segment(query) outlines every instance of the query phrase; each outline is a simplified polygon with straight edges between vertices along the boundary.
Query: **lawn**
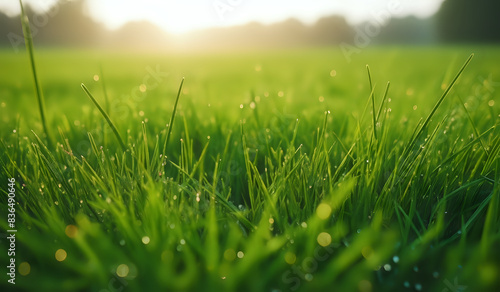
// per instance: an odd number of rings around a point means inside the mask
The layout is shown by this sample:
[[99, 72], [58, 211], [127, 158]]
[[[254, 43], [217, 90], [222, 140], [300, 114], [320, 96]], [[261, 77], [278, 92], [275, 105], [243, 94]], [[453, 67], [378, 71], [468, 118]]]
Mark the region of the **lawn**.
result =
[[[348, 63], [338, 48], [315, 48], [246, 52], [193, 53], [187, 54], [121, 52], [41, 48], [35, 51], [37, 76], [44, 94], [46, 131], [41, 120], [28, 52], [0, 51], [1, 174], [0, 223], [2, 232], [0, 257], [3, 267], [10, 264], [7, 213], [15, 208], [15, 286], [6, 281], [11, 277], [3, 273], [1, 285], [3, 291], [251, 291], [496, 291], [500, 285], [500, 208], [500, 129], [500, 47], [405, 47], [389, 46], [365, 49]], [[15, 204], [8, 200], [10, 178], [15, 178]]]

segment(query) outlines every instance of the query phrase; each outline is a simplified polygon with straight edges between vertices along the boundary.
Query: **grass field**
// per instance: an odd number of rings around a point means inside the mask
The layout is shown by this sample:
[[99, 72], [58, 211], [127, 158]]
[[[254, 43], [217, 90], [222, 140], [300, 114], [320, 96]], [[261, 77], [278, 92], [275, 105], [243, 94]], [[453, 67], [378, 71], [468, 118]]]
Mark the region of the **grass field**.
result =
[[[16, 208], [16, 285], [11, 285], [3, 272], [1, 290], [54, 291], [494, 291], [500, 287], [500, 242], [499, 197], [500, 47], [383, 47], [367, 49], [347, 63], [339, 49], [329, 48], [252, 52], [199, 54], [149, 54], [41, 49], [35, 52], [38, 79], [43, 89], [47, 132], [42, 125], [28, 54], [5, 50], [0, 53], [1, 173], [0, 227], [8, 231], [7, 214], [10, 206]], [[117, 130], [118, 138], [101, 112], [80, 87], [83, 82]], [[3, 234], [0, 257], [3, 266], [9, 265], [9, 242]], [[15, 178], [15, 204], [8, 200], [9, 178]], [[181, 78], [185, 78], [172, 124], [171, 119]], [[476, 54], [465, 70], [460, 71], [470, 54]]]

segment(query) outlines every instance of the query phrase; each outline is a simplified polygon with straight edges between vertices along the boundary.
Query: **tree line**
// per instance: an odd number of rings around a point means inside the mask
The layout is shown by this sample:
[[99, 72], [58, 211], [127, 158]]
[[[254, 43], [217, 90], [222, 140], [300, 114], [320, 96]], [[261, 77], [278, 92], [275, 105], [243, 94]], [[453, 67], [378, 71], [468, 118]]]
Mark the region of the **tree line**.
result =
[[[170, 35], [158, 27], [146, 21], [128, 23], [117, 30], [111, 31], [104, 28], [102, 24], [96, 22], [83, 13], [83, 0], [61, 2], [49, 11], [37, 14], [27, 7], [35, 44], [49, 46], [102, 47], [120, 47], [150, 49], [178, 49], [185, 50], [201, 48], [205, 50], [214, 49], [291, 47], [351, 44], [364, 37], [370, 32], [370, 43], [391, 43], [424, 44], [446, 42], [458, 43], [463, 42], [498, 42], [500, 38], [500, 23], [496, 18], [500, 3], [489, 0], [448, 0], [444, 1], [439, 12], [430, 18], [422, 19], [412, 17], [387, 19], [387, 21], [377, 23], [377, 19], [355, 26], [349, 25], [342, 16], [331, 16], [322, 18], [312, 25], [306, 25], [295, 19], [291, 19], [271, 25], [265, 25], [254, 23], [234, 27], [209, 29], [189, 33], [183, 36]], [[23, 49], [24, 41], [19, 17], [9, 17], [0, 12], [0, 46], [11, 47], [16, 50]]]

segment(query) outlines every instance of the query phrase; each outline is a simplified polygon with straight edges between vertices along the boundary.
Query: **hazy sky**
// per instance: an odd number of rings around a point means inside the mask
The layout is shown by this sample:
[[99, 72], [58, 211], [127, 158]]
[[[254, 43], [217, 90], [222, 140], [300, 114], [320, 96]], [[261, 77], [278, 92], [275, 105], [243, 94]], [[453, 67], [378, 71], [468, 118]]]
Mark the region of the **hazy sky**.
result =
[[[271, 23], [294, 17], [306, 23], [312, 23], [322, 16], [341, 14], [351, 23], [373, 20], [377, 14], [381, 13], [397, 17], [411, 15], [422, 17], [430, 16], [438, 10], [442, 0], [316, 0], [312, 1], [300, 0], [141, 0], [86, 0], [87, 13], [97, 21], [102, 22], [109, 28], [117, 28], [128, 21], [135, 20], [148, 20], [158, 25], [171, 33], [179, 33], [204, 28], [220, 26], [228, 26], [247, 23], [253, 21], [264, 23]], [[19, 13], [18, 1], [10, 0], [1, 0], [0, 9], [10, 15]], [[24, 0], [25, 5], [29, 3], [37, 10], [45, 10], [56, 2], [55, 0]], [[397, 11], [390, 8], [395, 6], [399, 7]]]

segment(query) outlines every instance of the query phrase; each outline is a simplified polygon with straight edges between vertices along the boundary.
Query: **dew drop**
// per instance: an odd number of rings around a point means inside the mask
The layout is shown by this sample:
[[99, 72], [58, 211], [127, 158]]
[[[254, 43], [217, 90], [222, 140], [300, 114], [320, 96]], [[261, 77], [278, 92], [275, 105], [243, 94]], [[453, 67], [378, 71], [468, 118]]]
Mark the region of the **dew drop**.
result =
[[30, 273], [31, 269], [30, 264], [27, 262], [22, 262], [19, 266], [18, 270], [20, 275], [24, 276], [28, 275]]
[[63, 249], [58, 249], [55, 254], [55, 257], [57, 261], [61, 262], [65, 260], [67, 256], [67, 252]]
[[117, 276], [121, 277], [122, 278], [127, 277], [129, 273], [130, 269], [129, 268], [126, 264], [122, 264], [117, 267], [116, 272]]
[[323, 232], [318, 235], [317, 240], [318, 244], [324, 247], [325, 247], [331, 244], [332, 240], [331, 235], [329, 233]]

